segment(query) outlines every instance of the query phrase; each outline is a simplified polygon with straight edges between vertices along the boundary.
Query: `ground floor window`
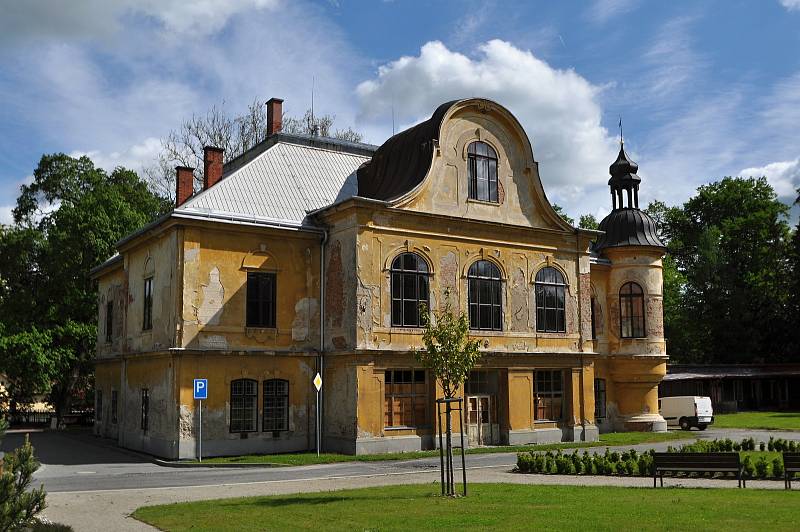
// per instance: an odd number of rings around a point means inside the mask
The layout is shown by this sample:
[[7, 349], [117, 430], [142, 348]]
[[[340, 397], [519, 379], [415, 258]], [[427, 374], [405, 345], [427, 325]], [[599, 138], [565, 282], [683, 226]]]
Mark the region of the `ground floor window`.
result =
[[263, 382], [263, 412], [262, 431], [284, 431], [288, 430], [289, 390], [289, 381], [281, 379], [270, 379]]
[[258, 381], [250, 379], [238, 379], [232, 381], [230, 387], [231, 394], [230, 409], [230, 432], [252, 432], [257, 430], [257, 393]]
[[115, 425], [118, 421], [117, 415], [118, 401], [118, 392], [115, 390], [111, 390], [111, 422]]
[[385, 371], [385, 398], [384, 402], [385, 422], [385, 427], [421, 427], [429, 425], [428, 406], [428, 388], [426, 382], [426, 374], [424, 370], [397, 369]]
[[534, 383], [535, 421], [560, 421], [563, 416], [563, 370], [539, 370], [534, 372], [535, 376]]
[[149, 420], [149, 391], [146, 387], [141, 390], [141, 428], [144, 432], [148, 430]]
[[596, 378], [594, 379], [595, 401], [595, 419], [602, 419], [606, 418], [606, 383], [605, 379]]

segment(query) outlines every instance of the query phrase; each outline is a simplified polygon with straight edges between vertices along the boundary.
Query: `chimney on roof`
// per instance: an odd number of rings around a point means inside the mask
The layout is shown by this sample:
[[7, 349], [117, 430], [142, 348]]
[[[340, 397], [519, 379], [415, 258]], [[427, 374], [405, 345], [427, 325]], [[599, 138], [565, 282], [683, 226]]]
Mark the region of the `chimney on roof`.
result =
[[267, 110], [267, 135], [270, 136], [281, 131], [282, 127], [282, 107], [283, 99], [273, 97], [268, 100], [266, 104]]
[[194, 177], [193, 173], [194, 169], [189, 167], [177, 166], [176, 169], [176, 207], [180, 207], [184, 203], [193, 195], [193, 185]]
[[204, 154], [204, 168], [203, 189], [206, 190], [213, 186], [222, 179], [223, 167], [223, 149], [211, 146], [206, 146], [203, 148]]

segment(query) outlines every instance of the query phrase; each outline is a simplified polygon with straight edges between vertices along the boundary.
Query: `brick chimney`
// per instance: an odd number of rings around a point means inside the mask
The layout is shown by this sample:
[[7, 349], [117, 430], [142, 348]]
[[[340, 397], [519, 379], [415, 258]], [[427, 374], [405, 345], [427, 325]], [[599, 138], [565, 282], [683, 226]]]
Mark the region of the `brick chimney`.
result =
[[267, 110], [267, 135], [269, 136], [281, 131], [282, 127], [282, 105], [283, 101], [282, 99], [273, 97], [268, 100], [266, 104]]
[[177, 166], [176, 169], [176, 207], [180, 207], [184, 203], [193, 195], [193, 185], [194, 177], [193, 173], [194, 169], [189, 167]]
[[204, 146], [204, 173], [203, 186], [204, 190], [208, 189], [221, 180], [223, 171], [223, 149], [211, 146]]

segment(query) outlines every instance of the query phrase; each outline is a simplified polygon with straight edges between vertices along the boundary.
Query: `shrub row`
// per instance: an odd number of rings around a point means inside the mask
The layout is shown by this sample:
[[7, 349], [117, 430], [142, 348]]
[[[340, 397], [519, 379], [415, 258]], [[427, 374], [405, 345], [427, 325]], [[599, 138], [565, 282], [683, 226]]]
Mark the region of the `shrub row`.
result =
[[[603, 454], [585, 451], [581, 454], [577, 449], [569, 454], [562, 453], [561, 450], [542, 452], [531, 451], [517, 454], [517, 471], [523, 473], [583, 475], [653, 476], [653, 450], [640, 453], [633, 449], [623, 453], [607, 450]], [[793, 441], [778, 440], [757, 444], [753, 438], [747, 438], [738, 443], [729, 439], [719, 440], [702, 440], [676, 448], [669, 445], [667, 452], [685, 453], [696, 452], [731, 452], [763, 450], [768, 447], [770, 451], [786, 450], [791, 452], [796, 449], [800, 451], [800, 445]], [[762, 455], [755, 463], [749, 455], [744, 457], [742, 465], [745, 478], [783, 478], [784, 468], [782, 458], [778, 457], [769, 462]]]

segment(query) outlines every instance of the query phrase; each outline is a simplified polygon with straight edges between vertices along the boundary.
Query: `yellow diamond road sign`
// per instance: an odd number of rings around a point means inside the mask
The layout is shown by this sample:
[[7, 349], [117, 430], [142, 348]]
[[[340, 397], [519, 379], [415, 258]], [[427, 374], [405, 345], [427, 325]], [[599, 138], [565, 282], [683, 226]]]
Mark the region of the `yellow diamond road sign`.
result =
[[322, 386], [322, 379], [319, 373], [318, 372], [313, 380], [313, 383], [319, 392]]

